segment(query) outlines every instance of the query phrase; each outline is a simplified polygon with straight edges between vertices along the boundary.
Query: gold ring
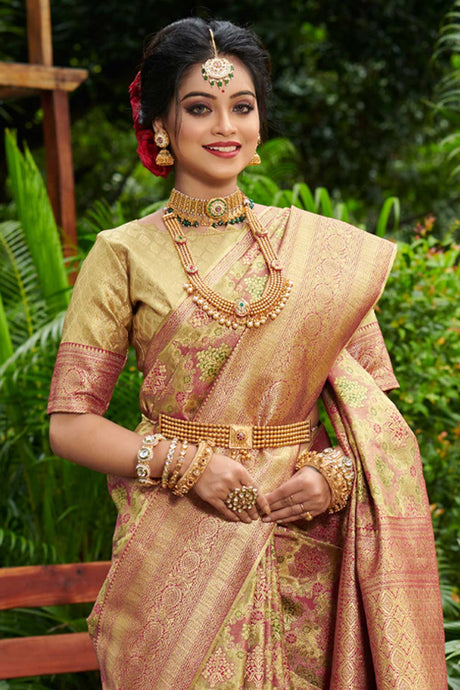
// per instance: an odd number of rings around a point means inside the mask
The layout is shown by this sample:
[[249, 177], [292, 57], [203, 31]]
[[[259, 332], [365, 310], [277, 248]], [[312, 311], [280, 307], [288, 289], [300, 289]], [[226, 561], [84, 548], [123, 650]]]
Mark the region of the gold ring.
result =
[[301, 503], [299, 504], [301, 511], [301, 513], [305, 512], [305, 507], [304, 509], [303, 503]]
[[305, 514], [305, 520], [309, 521], [313, 520], [313, 517], [311, 513], [307, 511]]
[[243, 485], [241, 488], [236, 488], [230, 491], [225, 501], [225, 503], [229, 509], [239, 512], [250, 509], [256, 504], [258, 493], [257, 487]]

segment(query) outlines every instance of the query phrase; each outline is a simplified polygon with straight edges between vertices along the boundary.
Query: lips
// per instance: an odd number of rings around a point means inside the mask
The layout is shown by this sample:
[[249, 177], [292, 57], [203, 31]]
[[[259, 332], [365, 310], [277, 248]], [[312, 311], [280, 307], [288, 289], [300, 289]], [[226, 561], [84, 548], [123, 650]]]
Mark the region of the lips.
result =
[[216, 142], [203, 146], [206, 150], [215, 155], [231, 157], [237, 154], [241, 147], [240, 143], [231, 141], [229, 142]]
[[238, 150], [239, 147], [235, 146], [227, 146], [225, 147], [221, 146], [217, 147], [211, 146], [205, 146], [206, 149], [214, 151], [229, 152]]

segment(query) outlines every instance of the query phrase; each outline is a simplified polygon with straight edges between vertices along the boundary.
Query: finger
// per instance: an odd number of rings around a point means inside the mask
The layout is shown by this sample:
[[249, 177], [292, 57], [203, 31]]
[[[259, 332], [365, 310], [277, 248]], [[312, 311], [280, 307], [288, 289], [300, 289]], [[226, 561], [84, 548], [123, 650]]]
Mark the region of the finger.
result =
[[304, 488], [304, 484], [300, 477], [295, 475], [274, 490], [268, 494], [266, 494], [267, 499], [271, 506], [276, 502], [285, 499], [291, 495], [293, 496]]
[[[237, 522], [238, 521], [246, 523], [244, 524], [249, 524], [253, 521], [249, 514], [247, 510], [243, 509], [230, 509], [230, 511], [234, 516]], [[227, 510], [229, 510], [228, 507]]]
[[256, 505], [258, 508], [260, 515], [269, 515], [271, 512], [271, 507], [269, 502], [265, 494], [258, 494]]
[[[274, 522], [293, 521], [301, 519], [304, 519], [305, 515], [308, 511], [306, 509], [302, 510], [302, 507], [298, 504], [293, 505], [295, 506], [291, 506], [274, 511], [268, 516], [263, 517], [262, 520], [264, 522]], [[310, 514], [312, 514], [310, 510]]]
[[275, 501], [270, 501], [270, 507], [272, 512], [278, 510], [286, 508], [291, 508], [297, 504], [301, 503], [302, 492], [297, 492], [299, 493], [290, 494]]
[[[281, 524], [283, 524], [297, 521], [302, 520], [304, 520], [310, 521], [315, 516], [310, 512], [299, 515], [293, 516], [279, 520], [277, 521]], [[306, 516], [308, 514], [312, 517], [308, 520]]]
[[233, 522], [237, 522], [239, 521], [239, 517], [222, 502], [220, 502], [218, 506], [216, 506], [218, 511], [227, 519]]
[[237, 512], [237, 515], [240, 520], [246, 524], [251, 524], [253, 521], [249, 514], [248, 514], [247, 510], [242, 510], [239, 512]]

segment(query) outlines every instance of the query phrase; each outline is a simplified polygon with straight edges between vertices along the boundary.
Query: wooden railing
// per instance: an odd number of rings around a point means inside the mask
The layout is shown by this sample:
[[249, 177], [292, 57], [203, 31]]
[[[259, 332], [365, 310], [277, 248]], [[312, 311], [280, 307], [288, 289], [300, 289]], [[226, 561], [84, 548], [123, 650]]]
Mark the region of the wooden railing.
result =
[[[47, 566], [31, 566], [0, 569], [0, 610], [22, 607], [33, 607], [92, 602], [94, 601], [110, 567], [110, 562], [90, 562]], [[80, 633], [53, 634], [42, 636], [13, 638], [0, 640], [0, 679], [8, 679], [29, 676], [93, 670], [98, 669], [98, 664], [94, 650], [87, 632]]]

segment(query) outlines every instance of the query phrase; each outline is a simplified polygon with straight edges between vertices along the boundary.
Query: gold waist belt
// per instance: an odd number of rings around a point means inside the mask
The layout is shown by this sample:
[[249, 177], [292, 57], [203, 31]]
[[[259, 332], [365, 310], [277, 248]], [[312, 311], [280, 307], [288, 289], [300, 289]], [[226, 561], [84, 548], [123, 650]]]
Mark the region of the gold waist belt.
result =
[[257, 426], [233, 424], [229, 425], [220, 425], [189, 421], [159, 414], [158, 431], [168, 438], [176, 437], [197, 445], [201, 440], [211, 440], [216, 447], [235, 449], [251, 449], [274, 448], [310, 442], [312, 433], [311, 423], [309, 419], [304, 421], [286, 425], [272, 426]]

